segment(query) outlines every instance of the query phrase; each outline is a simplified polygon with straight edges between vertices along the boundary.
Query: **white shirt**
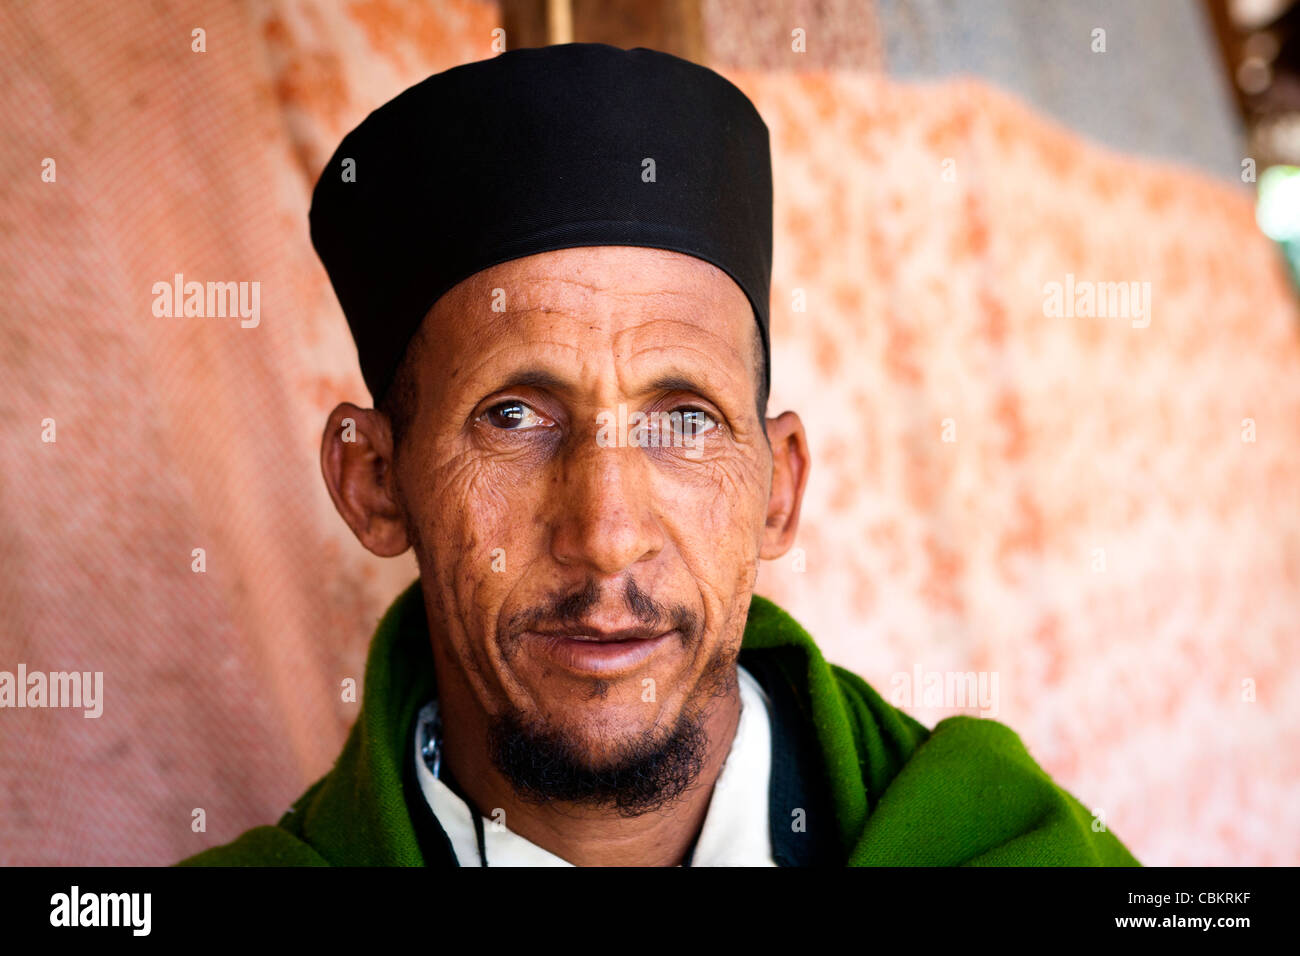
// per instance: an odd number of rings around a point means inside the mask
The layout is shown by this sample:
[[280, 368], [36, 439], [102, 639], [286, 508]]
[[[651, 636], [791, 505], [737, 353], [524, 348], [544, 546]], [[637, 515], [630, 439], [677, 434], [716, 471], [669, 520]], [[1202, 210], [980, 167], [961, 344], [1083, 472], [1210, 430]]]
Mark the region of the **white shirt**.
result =
[[[733, 741], [715, 785], [692, 859], [692, 866], [775, 866], [770, 834], [769, 797], [772, 751], [770, 701], [760, 684], [742, 667], [737, 668], [742, 709]], [[416, 769], [421, 791], [447, 836], [461, 866], [480, 864], [475, 824], [468, 805], [427, 768], [416, 741]], [[570, 862], [546, 850], [484, 816], [483, 821], [485, 852], [492, 866], [572, 866]]]

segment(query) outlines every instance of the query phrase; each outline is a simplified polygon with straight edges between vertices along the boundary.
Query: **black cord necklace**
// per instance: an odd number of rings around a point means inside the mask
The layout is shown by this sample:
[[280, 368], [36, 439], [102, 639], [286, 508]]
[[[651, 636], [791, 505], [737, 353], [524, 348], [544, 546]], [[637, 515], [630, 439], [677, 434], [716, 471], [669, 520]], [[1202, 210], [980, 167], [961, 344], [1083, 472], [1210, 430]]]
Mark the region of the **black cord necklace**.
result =
[[433, 777], [440, 780], [465, 802], [469, 810], [475, 829], [480, 865], [484, 867], [488, 866], [485, 844], [485, 833], [482, 816], [474, 804], [455, 783], [448, 768], [442, 768], [442, 723], [437, 699], [423, 707], [419, 715], [418, 730], [421, 756]]

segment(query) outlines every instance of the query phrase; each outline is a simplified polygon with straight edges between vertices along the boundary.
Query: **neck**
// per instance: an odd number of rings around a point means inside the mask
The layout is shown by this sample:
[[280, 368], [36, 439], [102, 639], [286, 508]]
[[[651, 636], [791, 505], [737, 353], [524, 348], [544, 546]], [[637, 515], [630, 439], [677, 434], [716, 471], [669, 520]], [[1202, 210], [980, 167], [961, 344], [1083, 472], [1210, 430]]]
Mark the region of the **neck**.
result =
[[503, 809], [505, 825], [514, 833], [577, 866], [680, 866], [704, 823], [714, 786], [734, 740], [740, 713], [738, 682], [732, 681], [728, 695], [711, 699], [703, 720], [708, 744], [700, 776], [678, 799], [665, 808], [633, 817], [621, 816], [616, 810], [555, 802], [540, 804], [521, 800], [489, 757], [488, 717], [449, 661], [444, 660], [436, 641], [433, 646], [443, 729], [443, 762], [449, 766], [457, 784], [479, 812], [492, 819]]

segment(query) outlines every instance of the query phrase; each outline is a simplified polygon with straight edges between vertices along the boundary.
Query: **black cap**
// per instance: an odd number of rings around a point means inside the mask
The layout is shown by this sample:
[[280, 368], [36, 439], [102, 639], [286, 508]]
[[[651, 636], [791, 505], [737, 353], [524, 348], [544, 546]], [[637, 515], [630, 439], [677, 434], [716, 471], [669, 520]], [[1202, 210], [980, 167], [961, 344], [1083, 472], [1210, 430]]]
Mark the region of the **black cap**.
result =
[[772, 251], [772, 188], [768, 129], [753, 105], [738, 88], [712, 70], [660, 51], [575, 43], [510, 51], [433, 75], [380, 107], [344, 138], [316, 184], [310, 214], [311, 236], [351, 328], [365, 381], [376, 401], [387, 389], [410, 340], [439, 296], [468, 276], [503, 261], [561, 248], [606, 245], [645, 246], [681, 252], [709, 261], [731, 276], [751, 301], [770, 375], [769, 296]]

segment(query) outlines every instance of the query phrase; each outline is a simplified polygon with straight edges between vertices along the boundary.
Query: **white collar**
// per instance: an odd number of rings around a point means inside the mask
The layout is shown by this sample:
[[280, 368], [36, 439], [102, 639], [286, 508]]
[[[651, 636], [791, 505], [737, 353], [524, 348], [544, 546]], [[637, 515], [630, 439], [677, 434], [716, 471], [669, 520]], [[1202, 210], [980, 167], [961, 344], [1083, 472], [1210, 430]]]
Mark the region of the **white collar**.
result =
[[[742, 708], [733, 742], [715, 785], [692, 859], [692, 866], [775, 866], [770, 830], [769, 794], [772, 751], [770, 701], [764, 690], [745, 668], [737, 666]], [[451, 842], [457, 860], [468, 866], [480, 860], [475, 825], [468, 805], [428, 769], [421, 755], [419, 739], [415, 740], [417, 777], [426, 801]], [[525, 839], [489, 817], [482, 818], [485, 852], [492, 866], [572, 866], [568, 861]]]

